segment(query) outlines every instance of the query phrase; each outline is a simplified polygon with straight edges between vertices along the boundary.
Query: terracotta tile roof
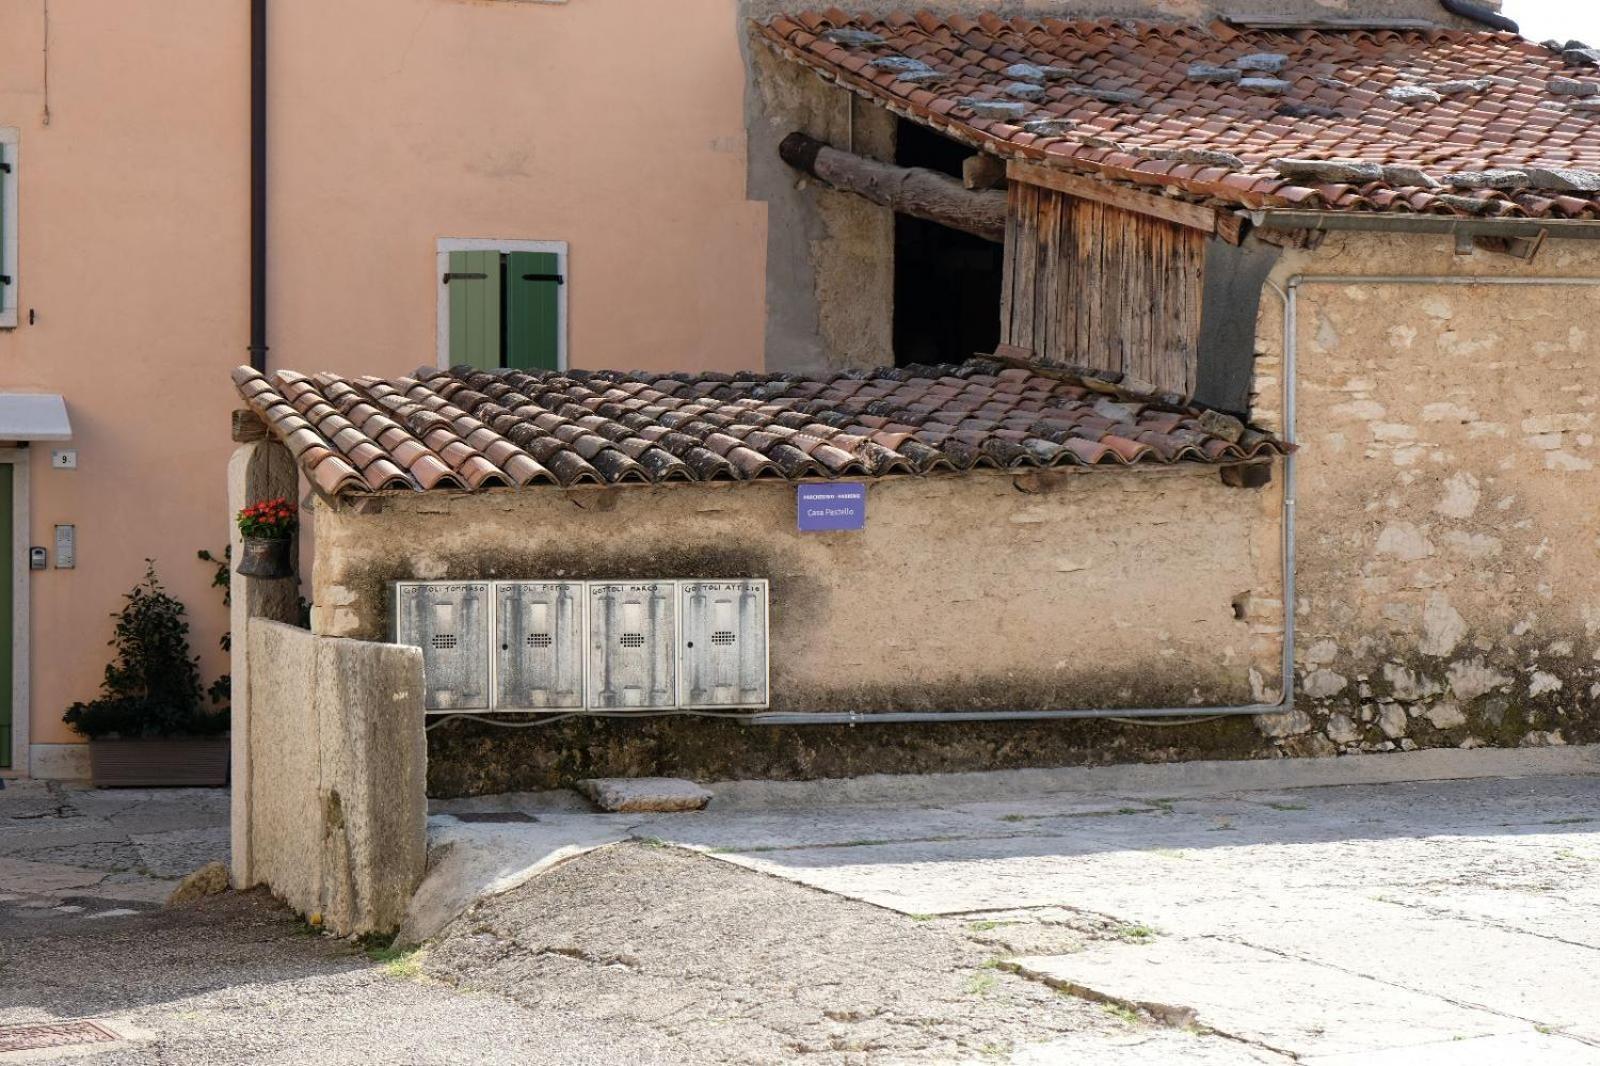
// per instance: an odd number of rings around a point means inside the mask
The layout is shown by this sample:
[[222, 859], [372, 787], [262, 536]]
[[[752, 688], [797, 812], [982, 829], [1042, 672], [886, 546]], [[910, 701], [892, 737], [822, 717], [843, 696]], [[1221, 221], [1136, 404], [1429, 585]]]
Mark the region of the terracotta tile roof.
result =
[[399, 489], [418, 490], [727, 480], [841, 478], [994, 468], [1193, 463], [1228, 464], [1280, 454], [1284, 447], [1266, 434], [1111, 374], [1030, 371], [983, 359], [956, 366], [892, 368], [821, 375], [582, 371], [542, 372], [419, 369], [413, 377], [387, 379], [278, 371], [271, 379], [245, 366], [233, 371], [233, 381], [249, 406], [291, 450], [315, 486], [332, 495]]
[[[1207, 26], [1149, 22], [918, 15], [854, 16], [834, 9], [775, 17], [755, 31], [783, 54], [898, 113], [1005, 156], [1143, 185], [1193, 200], [1241, 206], [1581, 219], [1600, 218], [1600, 50], [1535, 44], [1510, 33], [1443, 29], [1246, 29], [1219, 22]], [[1303, 162], [1360, 161], [1374, 166], [1357, 168], [1275, 167], [1281, 159]]]

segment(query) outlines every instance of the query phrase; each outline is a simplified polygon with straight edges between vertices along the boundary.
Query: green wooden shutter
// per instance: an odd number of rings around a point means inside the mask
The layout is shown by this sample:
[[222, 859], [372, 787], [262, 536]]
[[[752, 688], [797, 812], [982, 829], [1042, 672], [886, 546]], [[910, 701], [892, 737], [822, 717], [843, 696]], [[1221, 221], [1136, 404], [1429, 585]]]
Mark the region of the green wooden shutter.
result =
[[498, 369], [501, 365], [501, 303], [502, 295], [500, 253], [493, 251], [451, 251], [448, 260], [450, 365], [468, 365], [482, 369]]
[[560, 288], [564, 281], [559, 274], [559, 259], [555, 253], [511, 252], [507, 257], [506, 365], [513, 368], [559, 370]]
[[0, 144], [0, 310], [6, 306], [6, 290], [15, 284], [13, 265], [8, 262], [5, 253], [7, 233], [5, 228], [6, 214], [5, 209], [13, 184], [17, 178], [14, 161], [7, 149], [7, 145]]

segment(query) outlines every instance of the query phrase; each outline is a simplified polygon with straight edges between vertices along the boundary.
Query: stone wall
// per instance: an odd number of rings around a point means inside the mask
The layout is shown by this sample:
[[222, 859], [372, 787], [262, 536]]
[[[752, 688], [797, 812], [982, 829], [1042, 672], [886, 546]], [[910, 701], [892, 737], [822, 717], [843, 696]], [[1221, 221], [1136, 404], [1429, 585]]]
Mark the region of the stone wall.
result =
[[[792, 485], [770, 483], [387, 496], [379, 514], [317, 505], [314, 629], [323, 634], [374, 639], [387, 634], [390, 584], [397, 579], [482, 578], [765, 577], [771, 581], [771, 696], [775, 711], [913, 711], [1239, 705], [1276, 698], [1280, 656], [1278, 490], [1224, 487], [1214, 467], [1165, 470], [887, 479], [871, 484], [865, 532], [799, 535]], [[556, 785], [596, 772], [785, 777], [1101, 761], [1113, 749], [1138, 758], [1141, 744], [1104, 744], [1105, 725], [803, 727], [785, 730], [680, 719], [579, 724], [556, 730], [511, 731], [453, 723], [430, 734], [430, 779], [437, 792]], [[1260, 739], [1243, 718], [1215, 745], [1168, 729], [1130, 728], [1159, 757], [1210, 749], [1249, 755]]]
[[[248, 735], [236, 738], [235, 833], [242, 824], [249, 843], [248, 874], [235, 865], [236, 888], [263, 884], [301, 915], [320, 915], [323, 927], [342, 936], [394, 931], [424, 871], [426, 860], [426, 815], [421, 653], [417, 649], [319, 637], [299, 628], [257, 618], [249, 621], [245, 643], [250, 661]], [[238, 795], [241, 775], [248, 783], [245, 795]], [[241, 751], [247, 773], [240, 774]]]
[[[1286, 751], [1318, 754], [1431, 746], [1544, 745], [1600, 739], [1594, 700], [1600, 695], [1600, 473], [1596, 471], [1600, 366], [1594, 358], [1600, 287], [1376, 284], [1353, 279], [1348, 284], [1304, 283], [1298, 291], [1298, 714], [1269, 723]], [[1552, 241], [1531, 264], [1485, 252], [1459, 257], [1445, 238], [1356, 236], [1330, 239], [1317, 252], [1288, 254], [1273, 277], [1279, 287], [1300, 275], [1600, 276], [1600, 250], [1583, 241]], [[1262, 303], [1258, 422], [1278, 423], [1283, 302], [1269, 294]]]
[[887, 162], [894, 162], [897, 120], [891, 113], [821, 80], [810, 70], [783, 58], [759, 43], [746, 42], [751, 80], [748, 98], [750, 196], [768, 204], [768, 248], [765, 365], [768, 370], [812, 370], [837, 367], [874, 367], [893, 362], [895, 214], [856, 195], [833, 190], [797, 173], [778, 157], [778, 143], [791, 132], [801, 131], [837, 147]]

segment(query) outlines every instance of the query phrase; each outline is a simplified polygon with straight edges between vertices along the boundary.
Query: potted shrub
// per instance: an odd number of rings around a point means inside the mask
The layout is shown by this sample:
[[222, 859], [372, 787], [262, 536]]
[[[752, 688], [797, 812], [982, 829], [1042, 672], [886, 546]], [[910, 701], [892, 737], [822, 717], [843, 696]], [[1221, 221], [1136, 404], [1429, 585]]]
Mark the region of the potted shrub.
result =
[[297, 527], [296, 508], [283, 497], [258, 502], [240, 511], [237, 520], [242, 537], [241, 559], [236, 572], [247, 576], [274, 579], [291, 577], [294, 573], [294, 537]]
[[117, 655], [106, 668], [100, 697], [90, 702], [73, 704], [63, 717], [66, 724], [89, 741], [93, 782], [96, 787], [225, 786], [229, 764], [228, 711], [210, 711], [202, 705], [198, 660], [190, 654], [185, 606], [165, 592], [148, 560], [145, 578], [125, 596], [111, 643]]

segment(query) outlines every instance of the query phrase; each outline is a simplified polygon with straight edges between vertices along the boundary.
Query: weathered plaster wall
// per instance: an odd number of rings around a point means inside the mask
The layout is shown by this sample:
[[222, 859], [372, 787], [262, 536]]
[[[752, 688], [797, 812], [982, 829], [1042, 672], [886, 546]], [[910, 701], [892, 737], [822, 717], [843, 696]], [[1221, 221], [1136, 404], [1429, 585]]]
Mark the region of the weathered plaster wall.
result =
[[[378, 515], [319, 509], [314, 628], [324, 634], [376, 638], [386, 633], [388, 583], [402, 578], [763, 576], [771, 580], [772, 707], [785, 712], [1236, 705], [1275, 695], [1280, 634], [1273, 613], [1278, 584], [1277, 491], [1227, 488], [1212, 468], [1166, 471], [884, 480], [870, 488], [868, 528], [862, 533], [797, 534], [792, 485], [768, 484], [389, 497]], [[656, 772], [684, 767], [707, 774], [794, 776], [817, 773], [991, 766], [1013, 740], [1019, 766], [1102, 758], [1119, 747], [1069, 754], [1093, 729], [881, 726], [864, 729], [726, 727], [682, 719], [663, 723], [582, 723], [582, 730], [539, 731], [528, 741], [478, 727], [434, 731], [430, 774], [437, 790], [556, 784], [579, 771]], [[1248, 753], [1259, 741], [1245, 721], [1221, 748]], [[472, 766], [450, 765], [465, 737], [492, 737], [469, 751]], [[1194, 741], [1161, 729], [1163, 750]]]
[[893, 362], [894, 253], [894, 213], [851, 194], [832, 190], [797, 173], [778, 157], [778, 145], [790, 132], [801, 131], [837, 147], [888, 162], [894, 161], [896, 120], [892, 114], [826, 82], [760, 44], [747, 42], [751, 75], [748, 110], [750, 197], [766, 201], [768, 212], [766, 367], [772, 370], [809, 370], [838, 367], [871, 367]]
[[[1274, 724], [1290, 750], [1314, 753], [1436, 745], [1551, 744], [1600, 738], [1595, 702], [1600, 695], [1600, 472], [1596, 472], [1600, 367], [1594, 357], [1600, 288], [1554, 286], [1389, 285], [1352, 282], [1304, 285], [1298, 295], [1298, 714]], [[1273, 279], [1280, 287], [1296, 274], [1600, 276], [1600, 251], [1587, 242], [1551, 242], [1531, 265], [1488, 252], [1459, 257], [1443, 238], [1330, 238], [1318, 252], [1289, 254]], [[1261, 422], [1277, 422], [1283, 303], [1269, 294], [1261, 318]]]

